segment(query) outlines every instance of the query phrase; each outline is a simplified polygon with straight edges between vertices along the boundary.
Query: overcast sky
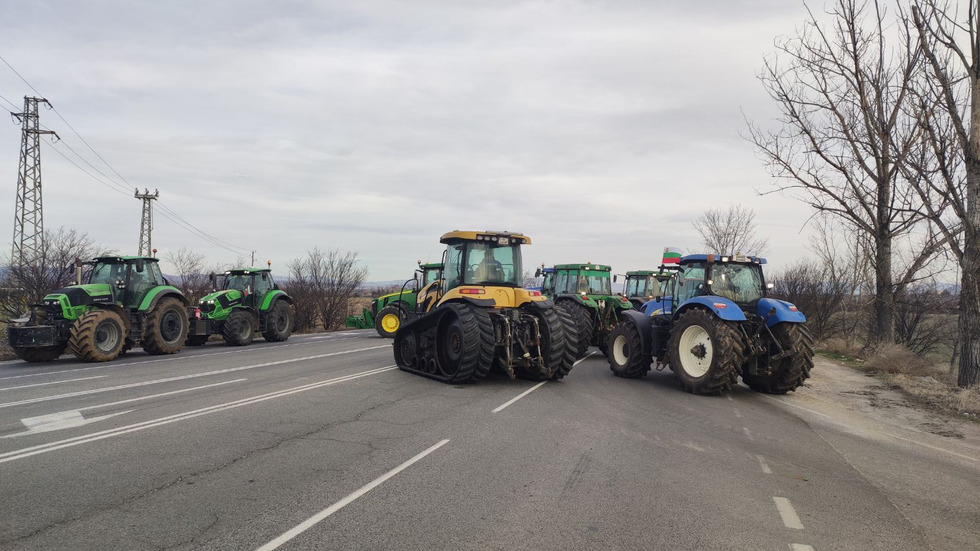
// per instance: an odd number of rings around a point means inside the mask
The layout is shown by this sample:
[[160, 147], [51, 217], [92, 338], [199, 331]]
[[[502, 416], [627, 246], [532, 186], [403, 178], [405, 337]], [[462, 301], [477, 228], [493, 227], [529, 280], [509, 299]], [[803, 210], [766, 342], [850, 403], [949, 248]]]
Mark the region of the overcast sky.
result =
[[[440, 234], [455, 229], [499, 229], [527, 233], [534, 243], [524, 251], [525, 266], [582, 261], [611, 264], [617, 272], [657, 265], [665, 245], [700, 253], [692, 221], [706, 209], [741, 204], [757, 212], [759, 234], [770, 239], [769, 260], [776, 269], [806, 256], [808, 208], [790, 197], [756, 194], [773, 186], [745, 135], [744, 115], [765, 127], [777, 112], [756, 77], [777, 36], [793, 34], [807, 13], [797, 0], [516, 1], [206, 2], [5, 2], [0, 25], [0, 54], [49, 100], [90, 145], [133, 186], [159, 190], [162, 203], [204, 231], [280, 268], [313, 247], [357, 250], [373, 281], [409, 278], [416, 259], [438, 260]], [[45, 227], [74, 226], [117, 252], [133, 254], [138, 244], [140, 201], [85, 176], [46, 145], [42, 148]], [[20, 127], [0, 120], [0, 203], [0, 232], [9, 251], [20, 146]], [[211, 262], [234, 262], [239, 253], [212, 246], [158, 214], [152, 240], [160, 255], [183, 246], [205, 254]], [[61, 134], [60, 150], [70, 156], [68, 145], [119, 181], [52, 111], [41, 110], [42, 124]], [[0, 95], [20, 106], [31, 89], [0, 63]]]

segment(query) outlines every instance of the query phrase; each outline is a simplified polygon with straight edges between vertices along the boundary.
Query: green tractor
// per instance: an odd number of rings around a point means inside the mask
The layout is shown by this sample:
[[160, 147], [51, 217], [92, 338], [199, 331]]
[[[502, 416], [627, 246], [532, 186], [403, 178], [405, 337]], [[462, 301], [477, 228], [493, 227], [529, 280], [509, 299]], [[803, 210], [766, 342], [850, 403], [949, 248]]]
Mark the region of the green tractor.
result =
[[621, 311], [633, 309], [632, 303], [624, 297], [613, 293], [611, 287], [611, 269], [608, 265], [583, 264], [562, 264], [537, 270], [535, 276], [544, 276], [541, 293], [554, 300], [556, 307], [567, 313], [575, 322], [577, 330], [577, 339], [575, 349], [575, 358], [582, 358], [591, 345], [596, 345], [605, 354], [607, 337], [618, 322]]
[[[370, 309], [363, 308], [361, 317], [353, 316], [346, 319], [346, 327], [363, 328], [374, 327], [380, 336], [387, 338], [394, 338], [394, 334], [406, 319], [417, 310], [427, 311], [429, 305], [424, 302], [434, 300], [437, 290], [443, 277], [443, 262], [422, 264], [419, 260], [415, 278], [405, 282], [399, 292], [383, 295], [373, 300]], [[422, 297], [423, 304], [418, 304], [418, 297]], [[406, 288], [411, 282], [412, 288]]]
[[[635, 309], [639, 310], [647, 302], [663, 296], [662, 287], [670, 279], [671, 274], [665, 270], [637, 270], [626, 272], [625, 277], [623, 294], [631, 303]], [[613, 281], [617, 281], [617, 276], [613, 276]]]
[[[270, 269], [248, 268], [236, 268], [222, 274], [221, 288], [201, 298], [197, 306], [189, 310], [190, 328], [186, 343], [191, 346], [200, 346], [205, 344], [211, 334], [219, 333], [228, 345], [243, 346], [252, 343], [255, 332], [260, 332], [266, 341], [278, 342], [287, 340], [292, 333], [294, 322], [294, 300], [274, 283]], [[211, 274], [212, 288], [218, 288], [217, 276]]]
[[[96, 362], [110, 361], [138, 344], [149, 354], [174, 354], [183, 347], [188, 331], [187, 300], [180, 290], [170, 285], [163, 276], [156, 258], [129, 256], [103, 256], [88, 262], [76, 261], [76, 284], [53, 292], [44, 297], [41, 304], [32, 306], [23, 317], [10, 322], [8, 326], [8, 342], [18, 357], [29, 362], [41, 362], [53, 360], [68, 350], [81, 360]], [[91, 266], [85, 284], [81, 284], [83, 266]]]

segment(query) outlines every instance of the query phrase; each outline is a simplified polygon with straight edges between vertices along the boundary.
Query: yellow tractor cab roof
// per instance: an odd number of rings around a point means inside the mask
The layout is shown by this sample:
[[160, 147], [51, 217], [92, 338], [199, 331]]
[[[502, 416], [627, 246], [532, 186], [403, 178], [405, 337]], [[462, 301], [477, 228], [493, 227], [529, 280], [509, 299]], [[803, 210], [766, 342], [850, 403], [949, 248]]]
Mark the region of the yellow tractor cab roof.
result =
[[527, 236], [521, 234], [504, 231], [464, 231], [454, 230], [443, 235], [440, 239], [440, 243], [447, 244], [452, 244], [469, 241], [478, 242], [494, 242], [502, 245], [519, 244], [523, 244], [527, 245], [531, 244], [531, 239]]

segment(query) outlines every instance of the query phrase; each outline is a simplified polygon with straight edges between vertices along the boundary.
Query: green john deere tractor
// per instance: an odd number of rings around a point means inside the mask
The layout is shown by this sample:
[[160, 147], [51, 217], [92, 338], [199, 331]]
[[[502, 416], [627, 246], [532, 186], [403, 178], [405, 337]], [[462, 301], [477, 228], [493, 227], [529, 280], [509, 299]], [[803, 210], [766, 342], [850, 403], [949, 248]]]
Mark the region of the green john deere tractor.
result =
[[[189, 309], [190, 329], [186, 343], [191, 346], [200, 346], [205, 344], [211, 334], [219, 333], [228, 345], [243, 346], [251, 343], [257, 330], [268, 341], [277, 342], [287, 340], [292, 333], [294, 322], [294, 300], [274, 283], [270, 269], [248, 268], [236, 268], [222, 274], [220, 289], [201, 298], [197, 306]], [[212, 287], [218, 288], [217, 276], [211, 273]]]
[[[181, 291], [169, 285], [161, 272], [156, 257], [104, 256], [89, 262], [76, 261], [76, 284], [53, 292], [44, 297], [41, 304], [35, 305], [21, 318], [11, 321], [8, 327], [8, 342], [17, 356], [28, 362], [41, 362], [55, 359], [67, 350], [82, 360], [95, 362], [110, 361], [138, 344], [149, 354], [173, 354], [183, 347], [188, 329], [186, 310], [187, 301]], [[81, 284], [83, 266], [91, 266], [86, 283]]]
[[575, 322], [577, 333], [575, 352], [576, 358], [582, 358], [591, 345], [596, 345], [605, 354], [607, 337], [617, 323], [621, 312], [633, 308], [632, 304], [625, 297], [613, 293], [611, 287], [611, 269], [608, 265], [583, 264], [564, 264], [556, 265], [552, 268], [542, 268], [537, 271], [536, 276], [544, 276], [541, 293], [554, 300], [556, 307], [566, 312]]
[[[625, 273], [624, 289], [623, 293], [632, 304], [635, 309], [639, 310], [647, 302], [663, 296], [662, 288], [672, 275], [665, 270], [636, 270]], [[615, 282], [617, 278], [615, 275], [612, 280]]]
[[[381, 296], [373, 300], [370, 309], [363, 308], [361, 317], [354, 316], [348, 317], [346, 321], [346, 327], [363, 328], [375, 327], [380, 336], [387, 338], [393, 338], [396, 331], [411, 314], [415, 313], [418, 305], [420, 311], [427, 311], [428, 305], [419, 305], [417, 301], [419, 296], [426, 297], [434, 297], [428, 300], [434, 300], [435, 293], [429, 291], [438, 288], [443, 276], [443, 263], [433, 263], [423, 264], [419, 261], [415, 277], [404, 284], [399, 292], [392, 293]], [[412, 288], [406, 288], [410, 283]]]

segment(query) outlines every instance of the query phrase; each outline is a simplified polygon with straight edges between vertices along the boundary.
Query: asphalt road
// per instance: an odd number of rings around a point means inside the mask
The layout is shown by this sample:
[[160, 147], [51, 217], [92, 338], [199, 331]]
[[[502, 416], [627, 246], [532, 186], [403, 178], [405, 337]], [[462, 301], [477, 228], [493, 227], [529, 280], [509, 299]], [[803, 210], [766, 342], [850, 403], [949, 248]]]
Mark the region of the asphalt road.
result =
[[371, 331], [350, 331], [233, 348], [217, 343], [162, 357], [133, 352], [110, 364], [85, 364], [66, 357], [48, 364], [0, 363], [0, 549], [468, 549], [863, 550], [980, 549], [980, 452], [897, 426], [861, 427], [794, 402], [795, 395], [769, 397], [741, 387], [725, 397], [697, 397], [680, 391], [666, 372], [641, 380], [615, 379], [597, 351], [582, 361], [564, 381], [542, 384], [496, 377], [475, 385], [450, 386], [394, 370], [390, 344]]

